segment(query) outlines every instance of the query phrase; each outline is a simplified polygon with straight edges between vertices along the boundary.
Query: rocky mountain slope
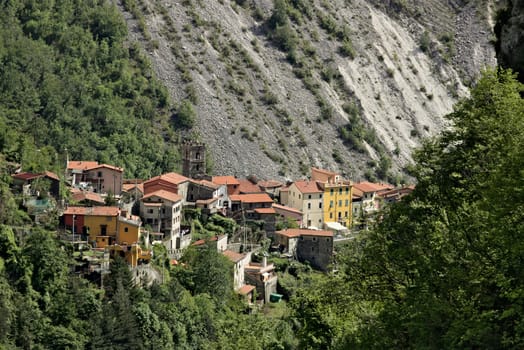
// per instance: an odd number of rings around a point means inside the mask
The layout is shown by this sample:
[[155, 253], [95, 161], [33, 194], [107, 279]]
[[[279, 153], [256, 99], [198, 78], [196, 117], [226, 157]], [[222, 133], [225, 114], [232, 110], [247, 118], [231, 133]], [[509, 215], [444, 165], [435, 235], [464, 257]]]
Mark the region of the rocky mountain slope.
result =
[[410, 162], [412, 149], [420, 144], [421, 138], [436, 134], [446, 126], [442, 117], [451, 111], [456, 99], [466, 93], [465, 85], [470, 84], [482, 67], [496, 64], [488, 2], [477, 1], [403, 0], [286, 0], [125, 0], [117, 3], [127, 19], [130, 39], [139, 41], [149, 55], [156, 73], [168, 88], [174, 101], [185, 108], [173, 118], [189, 117], [193, 108], [197, 115], [191, 129], [184, 132], [208, 144], [215, 174], [257, 175], [269, 178], [291, 178], [307, 174], [311, 165], [337, 170], [353, 179], [368, 178], [401, 181], [404, 167]]

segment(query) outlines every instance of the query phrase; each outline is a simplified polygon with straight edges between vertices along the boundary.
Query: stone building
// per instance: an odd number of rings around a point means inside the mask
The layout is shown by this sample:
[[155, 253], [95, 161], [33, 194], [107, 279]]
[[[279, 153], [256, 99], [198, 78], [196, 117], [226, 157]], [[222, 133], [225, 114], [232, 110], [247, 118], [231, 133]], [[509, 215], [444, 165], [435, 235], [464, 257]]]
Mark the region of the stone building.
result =
[[191, 141], [187, 141], [182, 144], [182, 159], [183, 163], [182, 174], [186, 177], [197, 179], [201, 178], [205, 175], [206, 171], [205, 164], [205, 156], [206, 150], [204, 144]]

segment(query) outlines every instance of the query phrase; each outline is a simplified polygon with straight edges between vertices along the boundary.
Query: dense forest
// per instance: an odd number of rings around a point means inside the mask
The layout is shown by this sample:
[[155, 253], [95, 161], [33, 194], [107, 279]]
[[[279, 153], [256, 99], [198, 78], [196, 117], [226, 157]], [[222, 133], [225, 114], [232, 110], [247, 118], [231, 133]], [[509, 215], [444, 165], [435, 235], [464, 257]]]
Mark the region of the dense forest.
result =
[[92, 159], [124, 167], [128, 177], [144, 177], [174, 168], [178, 153], [172, 141], [177, 139], [174, 128], [177, 124], [177, 117], [170, 104], [167, 92], [152, 76], [150, 64], [135, 44], [126, 42], [127, 30], [123, 19], [115, 6], [104, 0], [71, 1], [1, 1], [0, 6], [0, 151], [9, 161], [21, 163], [25, 170], [57, 169], [64, 164], [67, 154], [73, 159]]
[[71, 273], [74, 263], [72, 246], [57, 239], [54, 222], [33, 227], [16, 196], [9, 190], [11, 168], [20, 163], [25, 170], [60, 170], [66, 150], [73, 157], [89, 158], [124, 166], [128, 175], [143, 176], [175, 168], [177, 153], [171, 141], [182, 125], [163, 88], [157, 83], [139, 49], [126, 41], [126, 29], [116, 9], [105, 1], [0, 1], [0, 260], [0, 349], [283, 349], [496, 348], [515, 349], [524, 347], [524, 276], [521, 266], [524, 256], [524, 148], [524, 87], [509, 70], [487, 70], [473, 87], [469, 98], [460, 101], [448, 118], [454, 126], [418, 149], [412, 171], [417, 180], [416, 190], [407, 199], [385, 210], [381, 222], [338, 251], [336, 273], [320, 274], [297, 264], [279, 264], [279, 288], [287, 300], [251, 314], [232, 289], [230, 262], [212, 249], [189, 250], [179, 266], [173, 267], [158, 253], [152, 263], [166, 273], [163, 284], [134, 283], [130, 271], [122, 260], [113, 261], [101, 287]]

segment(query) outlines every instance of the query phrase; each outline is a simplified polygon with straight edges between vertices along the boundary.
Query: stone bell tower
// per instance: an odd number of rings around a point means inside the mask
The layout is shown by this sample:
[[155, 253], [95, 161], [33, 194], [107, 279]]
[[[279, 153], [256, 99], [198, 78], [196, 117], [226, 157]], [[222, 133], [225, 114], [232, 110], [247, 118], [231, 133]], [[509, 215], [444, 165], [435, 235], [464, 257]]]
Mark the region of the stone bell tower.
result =
[[202, 143], [191, 141], [184, 141], [182, 145], [182, 159], [183, 165], [182, 170], [182, 174], [187, 177], [196, 179], [201, 178], [206, 172], [206, 167], [205, 158], [206, 152], [205, 145]]

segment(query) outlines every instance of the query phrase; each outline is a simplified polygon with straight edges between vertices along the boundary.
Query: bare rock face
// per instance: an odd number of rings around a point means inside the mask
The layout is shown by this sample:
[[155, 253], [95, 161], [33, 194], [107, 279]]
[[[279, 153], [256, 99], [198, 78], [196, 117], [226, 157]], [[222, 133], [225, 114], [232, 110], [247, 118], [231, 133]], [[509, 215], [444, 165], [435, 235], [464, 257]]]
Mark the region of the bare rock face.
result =
[[282, 44], [273, 40], [267, 24], [273, 10], [273, 2], [269, 0], [236, 1], [222, 0], [141, 0], [140, 11], [131, 13], [121, 7], [128, 21], [130, 39], [139, 41], [149, 55], [157, 75], [168, 88], [175, 103], [187, 99], [192, 101], [198, 116], [190, 132], [209, 146], [216, 174], [257, 175], [262, 178], [296, 178], [307, 174], [311, 165], [331, 169], [357, 180], [361, 178], [401, 180], [403, 169], [411, 160], [412, 150], [418, 146], [422, 138], [434, 135], [446, 127], [443, 116], [452, 111], [453, 104], [468, 91], [462, 83], [472, 81], [482, 67], [496, 64], [494, 50], [489, 41], [492, 34], [487, 17], [479, 16], [479, 8], [466, 2], [433, 0], [429, 1], [381, 1], [365, 0], [297, 1], [297, 8], [288, 3], [288, 25], [283, 35], [291, 35], [293, 50], [278, 48]]

